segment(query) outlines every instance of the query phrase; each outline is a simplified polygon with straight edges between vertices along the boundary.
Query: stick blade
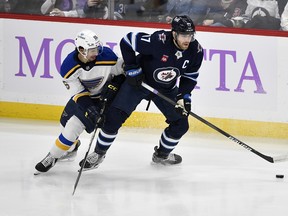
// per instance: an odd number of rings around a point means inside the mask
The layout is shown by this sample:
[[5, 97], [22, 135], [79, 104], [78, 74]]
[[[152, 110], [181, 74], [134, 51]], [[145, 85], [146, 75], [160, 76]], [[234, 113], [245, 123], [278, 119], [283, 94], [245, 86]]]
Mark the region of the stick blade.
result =
[[283, 162], [288, 161], [288, 154], [284, 155], [277, 156], [273, 158], [274, 162]]

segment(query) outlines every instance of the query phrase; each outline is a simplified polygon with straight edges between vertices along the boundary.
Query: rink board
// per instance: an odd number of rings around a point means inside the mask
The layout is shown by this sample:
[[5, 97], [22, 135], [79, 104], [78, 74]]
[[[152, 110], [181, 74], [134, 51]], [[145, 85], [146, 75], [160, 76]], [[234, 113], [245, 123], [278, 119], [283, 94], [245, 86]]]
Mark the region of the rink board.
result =
[[[256, 121], [237, 120], [233, 119], [210, 118], [206, 118], [202, 116], [201, 117], [230, 134], [235, 135], [247, 136], [262, 137], [286, 139], [288, 138], [288, 129], [287, 124], [283, 123], [260, 122]], [[0, 117], [21, 118], [45, 120], [59, 121], [60, 116], [64, 107], [60, 106], [36, 104], [29, 104], [10, 102], [0, 102]], [[155, 128], [164, 128], [168, 125], [165, 123], [165, 119], [163, 115], [158, 113], [140, 112], [135, 112], [131, 115], [125, 123], [124, 126], [132, 127]], [[217, 132], [203, 123], [197, 120], [190, 116], [189, 118], [190, 128], [189, 130], [194, 132], [217, 133]]]
[[[288, 124], [288, 80], [287, 65], [288, 33], [270, 30], [266, 36], [264, 31], [232, 30], [228, 28], [223, 29], [197, 27], [197, 39], [204, 48], [204, 58], [196, 88], [192, 93], [192, 111], [231, 134], [240, 135], [287, 138]], [[73, 40], [77, 32], [86, 28], [95, 30], [105, 46], [109, 47], [120, 56], [119, 40], [130, 31], [136, 32], [141, 31], [151, 33], [158, 29], [168, 29], [169, 25], [134, 22], [124, 22], [91, 20], [87, 19], [70, 19], [50, 17], [16, 16], [10, 16], [1, 14], [0, 20], [0, 117], [24, 118], [58, 120], [63, 108], [70, 97], [63, 84], [59, 71], [61, 63], [68, 53], [75, 48]], [[156, 106], [152, 103], [148, 111], [146, 111], [147, 101], [137, 105], [136, 111], [124, 125], [136, 127], [145, 127], [162, 128], [166, 126], [165, 121]], [[190, 131], [216, 132], [206, 125], [191, 117]]]

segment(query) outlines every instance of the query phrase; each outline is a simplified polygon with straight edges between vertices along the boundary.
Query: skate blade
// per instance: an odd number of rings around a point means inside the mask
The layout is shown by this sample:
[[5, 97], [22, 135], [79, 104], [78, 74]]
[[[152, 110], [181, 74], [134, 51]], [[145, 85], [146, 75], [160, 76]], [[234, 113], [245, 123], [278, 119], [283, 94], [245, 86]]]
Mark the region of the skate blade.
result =
[[182, 164], [180, 163], [175, 164], [165, 163], [151, 161], [150, 164], [153, 166], [158, 167], [156, 166], [163, 167], [175, 166], [179, 166]]
[[41, 172], [37, 170], [35, 170], [34, 175], [35, 176], [39, 175], [44, 173], [45, 172]]
[[[100, 166], [98, 165], [95, 166], [90, 168], [83, 168], [82, 172], [83, 171], [84, 172], [96, 169]], [[80, 172], [80, 169], [77, 171]]]
[[65, 162], [73, 162], [76, 158], [77, 154], [75, 152], [74, 154], [66, 155], [59, 158], [58, 161]]
[[74, 157], [75, 158], [70, 158], [58, 159], [58, 162], [71, 162], [75, 161], [76, 158]]

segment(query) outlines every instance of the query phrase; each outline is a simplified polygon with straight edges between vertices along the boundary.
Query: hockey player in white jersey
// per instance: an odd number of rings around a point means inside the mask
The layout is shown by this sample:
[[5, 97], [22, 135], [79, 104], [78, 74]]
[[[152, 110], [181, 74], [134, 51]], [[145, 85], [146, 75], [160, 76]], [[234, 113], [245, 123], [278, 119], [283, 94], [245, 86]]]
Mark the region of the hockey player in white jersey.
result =
[[79, 137], [85, 129], [90, 134], [94, 129], [97, 121], [99, 126], [103, 122], [104, 116], [99, 114], [103, 104], [103, 98], [106, 102], [106, 107], [112, 101], [125, 77], [123, 70], [123, 60], [116, 55], [110, 48], [103, 46], [96, 34], [92, 31], [88, 30], [84, 30], [77, 34], [75, 41], [76, 49], [69, 54], [64, 60], [62, 64], [60, 73], [63, 78], [63, 82], [67, 89], [71, 93], [71, 97], [66, 105], [61, 116], [60, 122], [63, 127], [61, 132], [50, 150], [43, 160], [36, 164], [35, 168], [36, 170], [35, 175], [46, 172], [54, 166], [57, 161], [62, 160], [71, 160], [75, 159], [80, 142]]

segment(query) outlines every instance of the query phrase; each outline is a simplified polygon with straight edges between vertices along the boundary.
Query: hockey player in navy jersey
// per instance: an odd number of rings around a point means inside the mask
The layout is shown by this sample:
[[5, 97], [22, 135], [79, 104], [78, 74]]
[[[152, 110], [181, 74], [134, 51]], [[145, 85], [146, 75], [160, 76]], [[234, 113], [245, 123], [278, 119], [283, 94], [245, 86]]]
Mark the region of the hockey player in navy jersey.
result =
[[[126, 79], [122, 85], [111, 105], [108, 109], [105, 122], [99, 134], [94, 152], [88, 155], [84, 168], [85, 170], [97, 168], [102, 161], [107, 151], [116, 137], [119, 129], [125, 121], [136, 108], [136, 107], [143, 99], [152, 100], [165, 117], [169, 127], [164, 129], [160, 137], [159, 146], [155, 146], [152, 161], [158, 164], [169, 165], [178, 164], [182, 162], [181, 156], [171, 152], [177, 145], [183, 135], [187, 132], [189, 127], [188, 120], [189, 112], [191, 108], [191, 93], [196, 85], [200, 67], [203, 59], [203, 51], [201, 46], [194, 37], [195, 33], [195, 27], [192, 20], [187, 16], [175, 16], [172, 21], [172, 31], [166, 31], [162, 30], [149, 34], [140, 32], [136, 33], [130, 32], [120, 41], [120, 46], [125, 65]], [[142, 81], [156, 89], [167, 97], [176, 101], [180, 106], [176, 105], [175, 107], [141, 86]], [[82, 159], [80, 166], [84, 163]], [[137, 51], [140, 55], [135, 55]], [[176, 84], [179, 80], [179, 85]]]
[[80, 144], [79, 137], [81, 133], [85, 130], [89, 133], [95, 130], [96, 122], [103, 122], [103, 116], [99, 114], [103, 104], [103, 100], [107, 101], [105, 105], [109, 105], [123, 81], [125, 77], [123, 69], [123, 62], [122, 58], [118, 58], [114, 52], [109, 47], [104, 47], [95, 33], [89, 30], [82, 30], [76, 37], [75, 41], [76, 49], [69, 54], [64, 60], [61, 66], [61, 74], [64, 84], [71, 95], [71, 99], [67, 103], [61, 116], [60, 122], [63, 127], [62, 131], [49, 152], [42, 161], [36, 164], [35, 168], [36, 170], [35, 174], [44, 173], [54, 166], [57, 161], [62, 160], [73, 160], [76, 156], [78, 148]]

